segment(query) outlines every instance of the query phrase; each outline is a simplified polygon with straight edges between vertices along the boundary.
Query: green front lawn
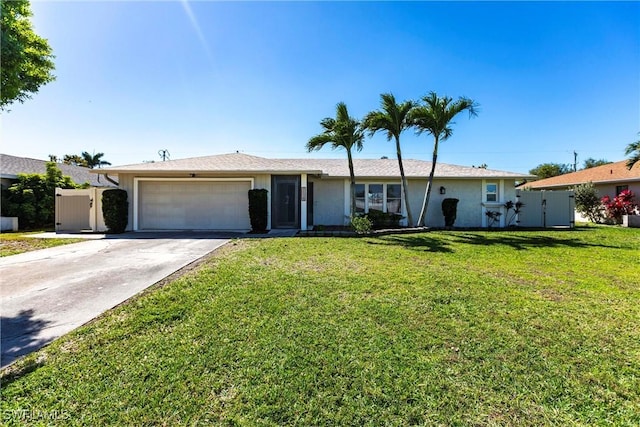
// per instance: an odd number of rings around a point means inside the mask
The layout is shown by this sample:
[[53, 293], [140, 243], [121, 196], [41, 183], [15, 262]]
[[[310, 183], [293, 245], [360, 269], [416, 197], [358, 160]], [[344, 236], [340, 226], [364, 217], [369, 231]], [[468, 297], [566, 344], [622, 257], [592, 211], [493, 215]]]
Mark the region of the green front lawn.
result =
[[524, 232], [444, 232], [359, 238], [300, 238], [233, 241], [196, 270], [174, 282], [152, 290], [55, 342], [4, 373], [1, 408], [5, 423], [42, 421], [62, 425], [499, 425], [640, 425], [640, 230], [605, 227], [581, 227], [572, 231]]
[[44, 231], [37, 231], [35, 232], [4, 232], [0, 233], [0, 257], [4, 257], [30, 251], [79, 242], [85, 239], [73, 238], [35, 238], [30, 236], [34, 234], [42, 233]]

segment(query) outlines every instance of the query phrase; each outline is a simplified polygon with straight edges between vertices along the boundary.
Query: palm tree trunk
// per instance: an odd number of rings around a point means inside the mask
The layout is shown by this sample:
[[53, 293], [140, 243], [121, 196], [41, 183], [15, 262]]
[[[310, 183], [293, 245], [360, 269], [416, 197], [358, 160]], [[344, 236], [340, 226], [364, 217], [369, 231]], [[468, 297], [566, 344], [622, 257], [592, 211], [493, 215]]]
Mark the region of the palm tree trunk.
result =
[[427, 211], [433, 180], [437, 159], [439, 137], [437, 134], [435, 137], [432, 164], [426, 189], [424, 198], [420, 214], [418, 221], [418, 226], [422, 225], [426, 225], [425, 222], [426, 211]]
[[356, 186], [354, 169], [353, 164], [352, 154], [350, 149], [347, 149], [348, 163], [350, 174], [350, 199], [351, 197], [350, 204], [350, 219], [353, 218], [356, 210], [355, 191], [355, 186]]
[[407, 213], [408, 224], [410, 227], [414, 226], [412, 214], [410, 207], [408, 193], [408, 186], [406, 178], [404, 172], [399, 138], [396, 138], [396, 144], [397, 156], [401, 178], [401, 193]]

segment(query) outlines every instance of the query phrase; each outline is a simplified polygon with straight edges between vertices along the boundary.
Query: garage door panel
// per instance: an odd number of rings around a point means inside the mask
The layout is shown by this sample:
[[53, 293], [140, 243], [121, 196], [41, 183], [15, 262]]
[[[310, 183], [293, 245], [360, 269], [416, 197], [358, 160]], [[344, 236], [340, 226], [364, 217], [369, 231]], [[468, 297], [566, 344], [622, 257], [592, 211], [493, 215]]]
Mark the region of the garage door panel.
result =
[[248, 210], [248, 197], [247, 193], [250, 188], [250, 183], [246, 181], [210, 181], [198, 182], [190, 181], [184, 182], [140, 181], [139, 186], [139, 229], [145, 230], [178, 229], [210, 229], [217, 230], [250, 229]]

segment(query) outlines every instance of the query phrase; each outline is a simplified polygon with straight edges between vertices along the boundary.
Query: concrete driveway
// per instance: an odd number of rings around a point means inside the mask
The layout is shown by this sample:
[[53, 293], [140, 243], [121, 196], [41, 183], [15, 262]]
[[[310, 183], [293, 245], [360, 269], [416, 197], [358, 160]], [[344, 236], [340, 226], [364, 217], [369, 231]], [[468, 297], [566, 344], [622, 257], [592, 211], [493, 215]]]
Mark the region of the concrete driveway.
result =
[[36, 350], [66, 333], [85, 323], [187, 265], [201, 258], [227, 242], [229, 236], [206, 233], [128, 233], [116, 237], [93, 240], [0, 258], [1, 340], [1, 366], [5, 367], [19, 357]]

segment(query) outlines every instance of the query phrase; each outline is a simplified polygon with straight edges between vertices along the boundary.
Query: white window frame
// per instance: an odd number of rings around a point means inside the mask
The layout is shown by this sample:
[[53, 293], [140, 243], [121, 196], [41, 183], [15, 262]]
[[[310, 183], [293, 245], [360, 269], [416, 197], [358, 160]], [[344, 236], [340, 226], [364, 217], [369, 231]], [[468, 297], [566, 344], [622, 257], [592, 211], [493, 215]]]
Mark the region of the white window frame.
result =
[[[498, 182], [489, 181], [491, 182], [486, 182], [484, 188], [484, 202], [495, 203], [500, 201], [500, 187]], [[495, 186], [495, 192], [491, 192], [487, 189], [491, 185]], [[489, 195], [495, 195], [495, 200], [489, 200]]]
[[[365, 193], [364, 202], [364, 213], [369, 213], [369, 185], [382, 185], [383, 193], [382, 207], [382, 211], [386, 213], [388, 200], [387, 199], [387, 185], [399, 185], [401, 190], [401, 183], [389, 182], [368, 182], [364, 183], [360, 182], [356, 182], [356, 186], [359, 185], [364, 185], [364, 195]], [[405, 216], [404, 209], [404, 201], [401, 194], [399, 198], [400, 202], [400, 215]]]

